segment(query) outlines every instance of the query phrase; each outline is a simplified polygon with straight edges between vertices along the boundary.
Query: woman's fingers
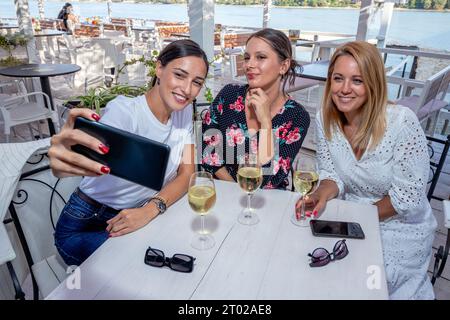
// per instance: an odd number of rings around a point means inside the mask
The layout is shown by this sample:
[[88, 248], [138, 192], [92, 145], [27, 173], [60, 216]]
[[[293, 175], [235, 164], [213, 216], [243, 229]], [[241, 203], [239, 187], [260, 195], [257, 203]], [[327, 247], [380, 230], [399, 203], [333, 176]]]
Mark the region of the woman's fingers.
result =
[[75, 166], [73, 164], [69, 164], [56, 158], [54, 158], [50, 157], [50, 166], [52, 170], [54, 175], [60, 178], [72, 176], [96, 176], [100, 175], [99, 173], [94, 171], [88, 170], [84, 168]]
[[121, 236], [123, 235], [131, 232], [135, 230], [132, 229], [127, 227], [126, 228], [119, 230], [121, 231], [110, 233], [109, 236], [112, 237], [116, 237]]
[[100, 116], [91, 110], [86, 108], [74, 108], [70, 110], [68, 119], [67, 120], [63, 128], [73, 128], [74, 123], [76, 118], [79, 117], [83, 117], [87, 119], [92, 120], [98, 121], [100, 120]]
[[61, 132], [61, 133], [53, 136], [51, 142], [51, 146], [48, 152], [50, 160], [50, 165], [55, 176], [60, 176], [75, 175], [75, 172], [80, 172], [80, 169], [86, 172], [93, 172], [99, 174], [109, 173], [109, 170], [103, 165], [71, 150], [71, 146], [78, 144], [83, 145], [101, 154], [109, 153], [109, 148], [102, 143], [97, 139], [80, 130], [69, 129]]

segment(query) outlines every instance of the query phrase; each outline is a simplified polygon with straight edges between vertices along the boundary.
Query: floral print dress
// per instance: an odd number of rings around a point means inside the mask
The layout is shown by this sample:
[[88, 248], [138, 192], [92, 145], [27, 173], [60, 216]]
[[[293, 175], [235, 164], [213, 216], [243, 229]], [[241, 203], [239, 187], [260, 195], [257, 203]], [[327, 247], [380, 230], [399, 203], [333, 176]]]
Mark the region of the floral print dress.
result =
[[[248, 85], [229, 84], [222, 89], [209, 108], [202, 115], [202, 130], [203, 134], [202, 157], [202, 165], [206, 171], [214, 173], [224, 166], [235, 181], [240, 159], [247, 153], [257, 154], [259, 131], [253, 136], [249, 135], [245, 111], [245, 98]], [[291, 170], [292, 162], [299, 151], [310, 124], [310, 118], [308, 112], [296, 101], [289, 99], [278, 113], [272, 120], [272, 126], [274, 134], [275, 157], [263, 166], [263, 180], [261, 188], [272, 189], [285, 189], [289, 184], [288, 176]]]

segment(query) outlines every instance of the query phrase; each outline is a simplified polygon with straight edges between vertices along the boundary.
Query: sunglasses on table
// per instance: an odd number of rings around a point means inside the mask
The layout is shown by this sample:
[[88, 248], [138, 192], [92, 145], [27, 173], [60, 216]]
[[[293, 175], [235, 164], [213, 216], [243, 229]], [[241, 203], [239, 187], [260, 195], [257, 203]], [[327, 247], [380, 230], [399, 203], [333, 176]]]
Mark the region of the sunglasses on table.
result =
[[319, 267], [324, 266], [333, 261], [342, 259], [348, 255], [349, 251], [344, 239], [337, 242], [334, 247], [332, 253], [328, 252], [325, 248], [317, 248], [312, 252], [307, 255], [311, 258], [310, 267]]
[[153, 248], [149, 247], [146, 251], [144, 261], [145, 264], [155, 267], [162, 267], [167, 266], [171, 269], [175, 271], [188, 273], [192, 272], [194, 264], [195, 258], [191, 256], [183, 254], [174, 254], [171, 258], [165, 257], [164, 252], [158, 249]]

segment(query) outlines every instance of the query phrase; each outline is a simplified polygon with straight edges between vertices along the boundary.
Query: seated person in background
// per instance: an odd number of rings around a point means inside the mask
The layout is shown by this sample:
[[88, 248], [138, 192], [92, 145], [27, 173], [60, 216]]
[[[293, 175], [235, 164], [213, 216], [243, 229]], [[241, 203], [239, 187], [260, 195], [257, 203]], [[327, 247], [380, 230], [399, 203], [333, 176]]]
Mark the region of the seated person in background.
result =
[[[264, 173], [270, 170], [270, 174], [263, 175], [262, 188], [271, 188], [284, 189], [289, 185], [288, 176], [291, 171], [291, 165], [300, 148], [309, 128], [310, 120], [308, 112], [297, 102], [285, 93], [286, 81], [295, 81], [295, 72], [296, 62], [292, 58], [292, 48], [288, 38], [282, 31], [266, 28], [251, 35], [247, 41], [244, 57], [244, 63], [245, 73], [248, 81], [248, 85], [228, 84], [219, 93], [209, 108], [203, 116], [203, 147], [202, 166], [221, 180], [235, 181], [240, 158], [249, 153], [257, 154]], [[224, 149], [218, 152], [217, 147]]]
[[[426, 196], [426, 188], [429, 171], [429, 157], [424, 133], [415, 114], [408, 108], [402, 106], [389, 104], [387, 100], [387, 86], [383, 61], [376, 47], [366, 42], [354, 41], [337, 48], [330, 62], [322, 109], [316, 115], [317, 135], [317, 159], [319, 167], [320, 183], [319, 188], [305, 200], [305, 204], [314, 206], [316, 212], [322, 211], [328, 200], [338, 197], [351, 201], [375, 205], [378, 210], [386, 274], [390, 299], [434, 299], [434, 293], [427, 271], [432, 252], [432, 245], [437, 224]], [[299, 200], [297, 208], [302, 204]], [[344, 212], [341, 220], [345, 220]]]
[[204, 83], [208, 70], [208, 62], [205, 52], [192, 40], [179, 40], [171, 43], [161, 52], [157, 59], [156, 73], [152, 87], [144, 95], [133, 98], [120, 96], [108, 103], [101, 122], [168, 145], [171, 149], [170, 158], [165, 175], [164, 186], [158, 194], [153, 190], [108, 174], [111, 169], [70, 150], [72, 145], [82, 144], [100, 153], [106, 153], [110, 150], [98, 140], [79, 130], [72, 129], [77, 116], [98, 120], [100, 116], [87, 109], [72, 109], [68, 120], [60, 133], [52, 137], [51, 147], [49, 151], [50, 165], [55, 176], [86, 176], [63, 209], [56, 226], [54, 243], [67, 265], [79, 265], [95, 251], [109, 237], [115, 237], [132, 232], [144, 226], [187, 192], [190, 177], [194, 170], [192, 130], [192, 108], [190, 104], [200, 91]]
[[76, 24], [80, 23], [79, 22], [79, 19], [77, 15], [74, 14], [74, 11], [72, 5], [69, 5], [66, 9], [66, 14], [63, 20], [68, 32], [68, 33], [72, 34], [74, 32]]

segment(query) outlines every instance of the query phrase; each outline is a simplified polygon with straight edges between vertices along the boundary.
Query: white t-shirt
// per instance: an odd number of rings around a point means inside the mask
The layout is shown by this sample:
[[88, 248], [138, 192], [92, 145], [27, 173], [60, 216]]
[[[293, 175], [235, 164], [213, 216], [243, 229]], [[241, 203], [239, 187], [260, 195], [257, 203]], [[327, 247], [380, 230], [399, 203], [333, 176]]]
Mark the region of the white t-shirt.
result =
[[[191, 105], [180, 111], [173, 112], [167, 123], [163, 124], [152, 114], [144, 95], [135, 98], [131, 98], [120, 96], [108, 103], [102, 116], [100, 122], [169, 145], [171, 149], [169, 160], [165, 174], [164, 185], [176, 177], [178, 168], [181, 161], [183, 149], [186, 144], [193, 144], [192, 107]], [[112, 175], [105, 175], [98, 177], [85, 177], [80, 184], [80, 189], [90, 197], [99, 202], [115, 209], [125, 209], [138, 207], [157, 192], [154, 190]]]

